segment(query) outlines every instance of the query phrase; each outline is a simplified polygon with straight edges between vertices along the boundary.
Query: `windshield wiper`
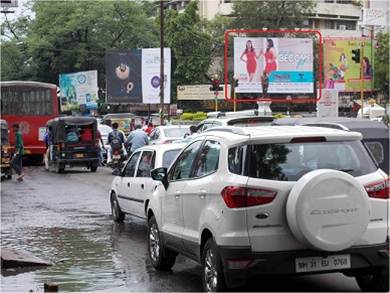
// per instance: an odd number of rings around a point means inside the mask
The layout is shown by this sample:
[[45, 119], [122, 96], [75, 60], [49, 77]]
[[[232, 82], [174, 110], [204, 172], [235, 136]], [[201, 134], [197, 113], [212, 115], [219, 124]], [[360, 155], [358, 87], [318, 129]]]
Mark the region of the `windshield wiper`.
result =
[[338, 171], [340, 171], [348, 173], [355, 171], [354, 169], [338, 169]]

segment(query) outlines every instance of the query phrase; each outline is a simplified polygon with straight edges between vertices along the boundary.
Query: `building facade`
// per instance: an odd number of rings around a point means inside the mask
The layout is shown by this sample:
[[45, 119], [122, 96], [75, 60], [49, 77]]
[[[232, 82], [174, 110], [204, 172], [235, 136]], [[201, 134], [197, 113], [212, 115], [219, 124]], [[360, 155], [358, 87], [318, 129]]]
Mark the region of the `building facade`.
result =
[[[384, 30], [388, 31], [389, 27], [389, 1], [383, 0], [316, 0], [316, 5], [312, 14], [307, 16], [307, 19], [304, 24], [304, 28], [320, 30], [324, 37], [357, 37], [369, 34], [368, 29], [362, 26], [362, 8], [382, 9], [386, 11], [386, 19], [387, 27], [377, 27], [374, 31]], [[208, 20], [213, 19], [216, 15], [231, 16], [233, 11], [233, 4], [234, 0], [199, 0], [199, 15]], [[171, 0], [166, 3], [166, 8], [180, 11], [184, 10], [190, 0]]]

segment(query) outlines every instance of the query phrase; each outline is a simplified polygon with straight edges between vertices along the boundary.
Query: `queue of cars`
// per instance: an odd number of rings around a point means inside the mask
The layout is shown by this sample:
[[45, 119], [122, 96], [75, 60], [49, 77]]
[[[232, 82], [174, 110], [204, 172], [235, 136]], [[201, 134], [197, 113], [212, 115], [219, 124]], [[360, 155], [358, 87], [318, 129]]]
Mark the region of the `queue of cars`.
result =
[[[186, 143], [152, 145], [136, 150], [114, 179], [110, 191], [110, 199], [114, 221], [123, 221], [126, 214], [137, 216], [145, 219], [148, 225], [148, 250], [151, 263], [157, 270], [167, 270], [173, 266], [178, 252], [201, 263], [203, 287], [205, 291], [219, 291], [242, 284], [250, 277], [263, 274], [301, 274], [339, 272], [355, 277], [362, 290], [388, 291], [389, 225], [389, 175], [378, 167], [378, 160], [368, 146], [361, 143], [362, 135], [349, 129], [322, 125], [294, 126], [264, 126], [271, 123], [273, 119], [248, 117], [212, 117], [199, 124], [199, 133], [186, 138]], [[383, 149], [383, 156], [388, 158], [388, 149]], [[169, 159], [164, 159], [169, 152]]]

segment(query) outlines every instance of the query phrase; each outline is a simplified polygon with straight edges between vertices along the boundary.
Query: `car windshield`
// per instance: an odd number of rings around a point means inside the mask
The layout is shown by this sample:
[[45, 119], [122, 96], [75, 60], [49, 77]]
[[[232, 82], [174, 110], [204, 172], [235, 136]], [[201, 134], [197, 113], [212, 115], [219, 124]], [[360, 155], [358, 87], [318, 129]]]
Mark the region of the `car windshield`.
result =
[[187, 128], [182, 127], [178, 127], [176, 128], [165, 128], [164, 131], [166, 137], [178, 137], [183, 138], [186, 133], [189, 133], [189, 129]]
[[163, 158], [163, 165], [162, 167], [168, 168], [171, 164], [172, 162], [176, 157], [180, 151], [182, 149], [176, 149], [172, 150], [169, 150], [164, 153]]
[[360, 141], [347, 141], [345, 142], [313, 142], [280, 144], [266, 144], [250, 145], [247, 154], [248, 167], [246, 171], [249, 177], [274, 180], [287, 181], [297, 181], [308, 172], [319, 169], [331, 169], [346, 172], [356, 177], [368, 174], [377, 170], [377, 168]]

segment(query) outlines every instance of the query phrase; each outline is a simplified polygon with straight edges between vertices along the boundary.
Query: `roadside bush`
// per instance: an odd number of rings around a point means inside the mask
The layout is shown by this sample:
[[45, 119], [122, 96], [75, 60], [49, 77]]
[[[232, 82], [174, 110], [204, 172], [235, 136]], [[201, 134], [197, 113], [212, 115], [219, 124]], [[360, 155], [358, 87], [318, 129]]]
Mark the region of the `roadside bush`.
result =
[[181, 120], [193, 120], [194, 114], [192, 113], [183, 113], [180, 117]]
[[198, 112], [194, 113], [183, 113], [180, 117], [181, 120], [190, 120], [199, 121], [203, 120], [207, 118], [207, 113], [203, 112]]

